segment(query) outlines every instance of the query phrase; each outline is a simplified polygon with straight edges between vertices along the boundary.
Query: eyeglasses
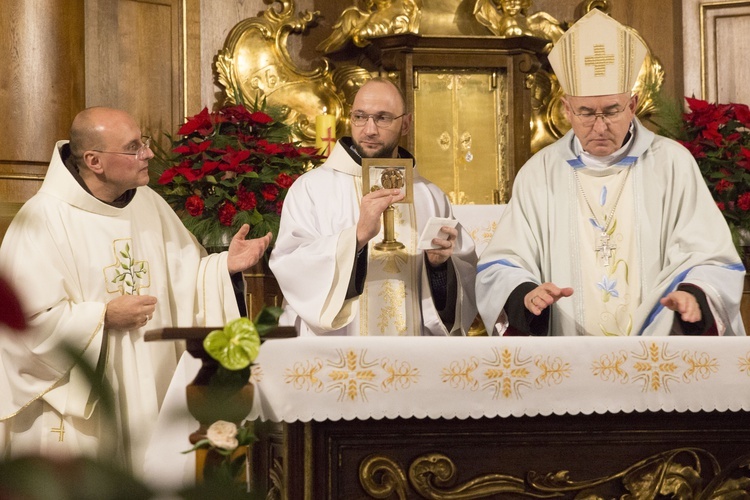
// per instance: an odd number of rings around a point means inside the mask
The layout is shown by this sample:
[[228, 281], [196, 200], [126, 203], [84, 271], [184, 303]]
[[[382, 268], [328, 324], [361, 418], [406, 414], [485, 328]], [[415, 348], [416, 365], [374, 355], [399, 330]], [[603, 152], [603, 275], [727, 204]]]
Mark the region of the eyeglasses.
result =
[[584, 126], [593, 126], [595, 123], [597, 118], [601, 118], [605, 124], [610, 124], [614, 120], [616, 120], [619, 116], [628, 106], [625, 106], [620, 109], [595, 113], [586, 112], [582, 113], [576, 113], [571, 110], [572, 114], [576, 116]]
[[147, 136], [142, 136], [143, 142], [137, 151], [133, 152], [104, 151], [100, 150], [92, 150], [100, 153], [115, 154], [127, 155], [131, 156], [135, 156], [136, 160], [143, 161], [147, 159], [148, 152], [150, 149], [151, 137]]
[[396, 116], [392, 116], [388, 114], [372, 114], [358, 113], [351, 113], [351, 121], [352, 125], [360, 127], [366, 125], [371, 117], [378, 128], [387, 128], [397, 119], [406, 115], [406, 113]]

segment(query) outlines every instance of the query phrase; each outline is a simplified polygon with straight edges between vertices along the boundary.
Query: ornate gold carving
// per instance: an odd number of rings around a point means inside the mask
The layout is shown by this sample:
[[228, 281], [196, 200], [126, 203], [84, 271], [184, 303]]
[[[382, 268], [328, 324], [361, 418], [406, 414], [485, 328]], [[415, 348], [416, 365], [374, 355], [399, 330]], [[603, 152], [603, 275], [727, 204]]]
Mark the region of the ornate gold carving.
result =
[[283, 462], [279, 459], [273, 459], [273, 463], [272, 466], [268, 472], [269, 486], [265, 499], [268, 500], [280, 500], [286, 497], [283, 480], [284, 474]]
[[[418, 458], [409, 466], [409, 480], [416, 491], [425, 498], [458, 499], [479, 498], [489, 494], [512, 493], [524, 493], [526, 489], [524, 479], [502, 474], [491, 474], [479, 477], [451, 488], [447, 486], [455, 482], [456, 468], [452, 460], [443, 454], [437, 453], [431, 453]], [[537, 498], [544, 498], [558, 495], [532, 495]]]
[[350, 39], [357, 47], [364, 47], [369, 44], [370, 38], [394, 34], [413, 33], [418, 33], [422, 6], [422, 0], [371, 0], [364, 3], [363, 9], [353, 6], [344, 9], [339, 18], [333, 26], [333, 33], [317, 46], [317, 50], [326, 53], [331, 53], [339, 50], [345, 46]]
[[477, 20], [494, 34], [500, 37], [529, 36], [534, 36], [552, 41], [556, 41], [564, 31], [560, 23], [546, 12], [537, 12], [527, 17], [527, 10], [532, 6], [532, 0], [477, 0], [474, 10], [474, 14]]
[[412, 489], [423, 498], [458, 499], [483, 498], [493, 495], [508, 495], [507, 498], [581, 498], [594, 499], [613, 498], [613, 488], [628, 492], [618, 498], [649, 499], [658, 497], [688, 499], [696, 498], [713, 499], [747, 498], [750, 493], [750, 455], [738, 458], [722, 471], [716, 458], [706, 450], [695, 448], [677, 448], [648, 457], [622, 470], [606, 476], [580, 481], [571, 481], [569, 471], [564, 470], [542, 474], [529, 470], [526, 479], [502, 473], [489, 473], [456, 485], [457, 470], [454, 462], [443, 453], [431, 453], [420, 456], [411, 463], [408, 470], [408, 484], [403, 468], [394, 460], [384, 455], [370, 455], [361, 462], [359, 472], [360, 483], [366, 492], [376, 498], [388, 498], [395, 494], [400, 498], [407, 498]]
[[[704, 471], [703, 460], [711, 467], [705, 473], [715, 476], [719, 473], [720, 468], [716, 459], [705, 450], [694, 448], [679, 448], [657, 454], [640, 461], [622, 471], [612, 475], [583, 481], [570, 481], [568, 471], [560, 471], [543, 475], [531, 471], [527, 476], [528, 485], [534, 490], [552, 493], [562, 493], [579, 492], [583, 490], [594, 491], [596, 487], [621, 480], [622, 487], [630, 493], [629, 498], [639, 498], [648, 499], [663, 495], [673, 498], [697, 498], [701, 495], [692, 496], [700, 491]], [[590, 494], [589, 498], [601, 498]]]
[[225, 89], [227, 102], [232, 103], [242, 101], [252, 103], [257, 97], [265, 98], [267, 103], [281, 112], [280, 119], [292, 127], [294, 138], [307, 145], [315, 144], [315, 116], [326, 113], [334, 115], [343, 133], [343, 119], [347, 113], [345, 102], [347, 95], [351, 95], [353, 85], [358, 88], [363, 77], [370, 75], [364, 69], [347, 67], [332, 72], [330, 61], [324, 57], [314, 61], [310, 70], [302, 70], [292, 60], [287, 49], [287, 40], [290, 33], [302, 33], [319, 17], [319, 12], [305, 11], [294, 17], [294, 3], [290, 0], [279, 0], [280, 7], [275, 11], [272, 6], [260, 16], [243, 20], [232, 29], [223, 48], [217, 56], [216, 67], [219, 82]]
[[359, 475], [360, 483], [366, 492], [374, 498], [391, 498], [394, 494], [400, 499], [406, 499], [407, 495], [408, 485], [405, 473], [398, 463], [385, 456], [370, 455], [361, 462], [359, 470]]

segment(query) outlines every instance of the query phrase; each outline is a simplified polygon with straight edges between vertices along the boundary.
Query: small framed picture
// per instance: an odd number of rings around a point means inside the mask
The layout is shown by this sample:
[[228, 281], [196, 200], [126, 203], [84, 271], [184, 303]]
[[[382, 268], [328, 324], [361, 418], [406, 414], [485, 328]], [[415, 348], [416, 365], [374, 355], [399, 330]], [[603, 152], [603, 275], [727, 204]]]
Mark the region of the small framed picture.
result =
[[413, 160], [405, 158], [362, 158], [362, 173], [363, 193], [367, 193], [379, 189], [389, 189], [398, 188], [405, 194], [405, 198], [398, 203], [413, 203]]

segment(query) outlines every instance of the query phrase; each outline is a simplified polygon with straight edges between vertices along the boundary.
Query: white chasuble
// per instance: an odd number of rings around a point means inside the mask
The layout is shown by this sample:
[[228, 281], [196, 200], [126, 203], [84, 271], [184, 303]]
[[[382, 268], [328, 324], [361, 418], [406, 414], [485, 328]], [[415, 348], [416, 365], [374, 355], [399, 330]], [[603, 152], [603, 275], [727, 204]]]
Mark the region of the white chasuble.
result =
[[[128, 204], [121, 209], [98, 201], [80, 186], [62, 162], [59, 150], [66, 142], [57, 143], [42, 189], [23, 206], [9, 228], [0, 250], [0, 270], [16, 285], [30, 328], [21, 335], [4, 335], [0, 344], [0, 386], [11, 389], [0, 400], [0, 421], [4, 422], [6, 452], [15, 455], [30, 453], [94, 456], [120, 462], [141, 476], [146, 447], [183, 347], [180, 342], [144, 342], [146, 330], [170, 327], [219, 326], [240, 315], [227, 268], [227, 253], [208, 255], [163, 199], [148, 187], [139, 187]], [[107, 303], [124, 295], [149, 295], [157, 298], [156, 309], [146, 327], [125, 331], [104, 328]], [[114, 410], [106, 420], [103, 406], [82, 371], [62, 347], [79, 355], [92, 367], [98, 367], [114, 391]]]
[[351, 138], [341, 138], [324, 164], [302, 175], [291, 187], [284, 202], [279, 233], [271, 255], [269, 265], [279, 283], [285, 302], [281, 324], [295, 325], [300, 335], [460, 335], [468, 331], [476, 314], [474, 287], [476, 260], [473, 241], [465, 230], [460, 229], [451, 262], [458, 289], [454, 325], [444, 325], [435, 306], [428, 279], [424, 252], [417, 248], [417, 238], [430, 216], [453, 218], [450, 202], [441, 190], [414, 172], [413, 204], [394, 204], [395, 238], [404, 245], [403, 249], [391, 252], [378, 251], [373, 247], [383, 240], [383, 230], [369, 242], [367, 254], [359, 256], [368, 260], [363, 294], [353, 296], [349, 289], [358, 248], [356, 234], [362, 196], [361, 166], [349, 151]]
[[585, 329], [591, 335], [626, 336], [632, 333], [634, 312], [640, 302], [639, 267], [635, 265], [636, 247], [634, 222], [633, 183], [627, 167], [610, 167], [603, 170], [583, 167], [576, 171], [579, 184], [578, 209], [581, 215], [578, 219], [579, 251], [581, 265], [583, 299], [585, 306], [583, 310]]
[[[720, 335], [746, 335], [739, 311], [745, 270], [733, 244], [728, 226], [712, 198], [693, 156], [675, 141], [658, 136], [642, 126], [636, 117], [633, 121], [633, 142], [625, 157], [616, 159], [609, 172], [631, 171], [607, 234], [609, 241], [602, 245], [601, 232], [591, 222], [591, 206], [599, 225], [604, 227], [620, 185], [618, 175], [608, 175], [600, 179], [583, 172], [585, 165], [574, 148], [575, 137], [573, 131], [535, 154], [520, 170], [514, 182], [512, 197], [502, 215], [492, 239], [482, 254], [478, 264], [477, 291], [478, 308], [487, 329], [502, 334], [507, 325], [502, 314], [509, 295], [521, 285], [550, 282], [560, 287], [572, 287], [573, 296], [561, 298], [550, 307], [549, 335], [668, 335], [681, 332], [673, 311], [663, 306], [659, 301], [683, 283], [696, 286], [705, 293]], [[610, 265], [605, 268], [599, 260], [605, 252], [595, 252], [599, 247], [610, 252]], [[575, 174], [578, 170], [589, 204], [584, 203]]]

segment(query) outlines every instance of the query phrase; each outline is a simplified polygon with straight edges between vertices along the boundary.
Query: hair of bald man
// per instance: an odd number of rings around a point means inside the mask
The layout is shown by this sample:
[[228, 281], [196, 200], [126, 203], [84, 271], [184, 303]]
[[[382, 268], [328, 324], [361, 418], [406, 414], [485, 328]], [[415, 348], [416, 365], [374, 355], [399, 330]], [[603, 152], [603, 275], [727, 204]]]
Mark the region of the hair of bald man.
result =
[[386, 77], [381, 76], [377, 76], [370, 79], [365, 82], [359, 90], [360, 90], [370, 83], [382, 83], [387, 84], [394, 88], [397, 92], [399, 96], [402, 106], [402, 112], [407, 114], [406, 106], [406, 102], [404, 94], [402, 91], [393, 81]]

